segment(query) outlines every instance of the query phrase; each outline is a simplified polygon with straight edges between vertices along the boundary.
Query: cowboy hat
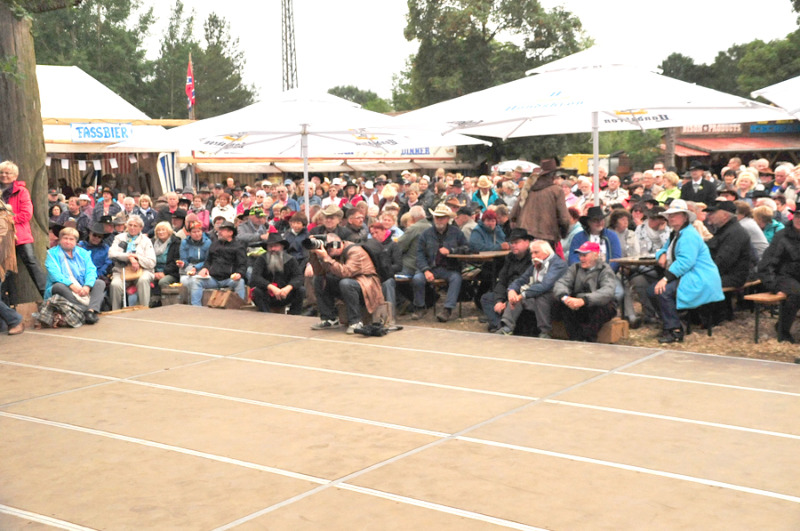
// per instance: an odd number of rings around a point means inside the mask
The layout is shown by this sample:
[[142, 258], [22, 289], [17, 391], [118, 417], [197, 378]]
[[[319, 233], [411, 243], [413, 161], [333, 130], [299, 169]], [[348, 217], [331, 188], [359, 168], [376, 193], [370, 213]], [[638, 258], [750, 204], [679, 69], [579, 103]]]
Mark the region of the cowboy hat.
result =
[[594, 206], [587, 209], [587, 214], [579, 218], [579, 222], [584, 225], [593, 220], [601, 220], [606, 218], [605, 213], [602, 207], [598, 206]]
[[269, 232], [268, 239], [262, 242], [261, 246], [265, 249], [269, 246], [273, 244], [281, 244], [284, 249], [288, 248], [289, 244], [287, 240], [278, 232]]
[[343, 216], [342, 210], [337, 206], [333, 204], [330, 204], [321, 211], [323, 215], [328, 216], [339, 216], [339, 217]]
[[491, 188], [493, 185], [491, 180], [486, 175], [482, 175], [478, 180], [477, 185], [478, 188]]
[[429, 211], [433, 217], [448, 217], [452, 218], [456, 216], [449, 207], [441, 203], [437, 205], [435, 210], [429, 209]]
[[541, 170], [540, 173], [540, 177], [553, 173], [562, 169], [557, 158], [550, 159], [545, 159], [541, 161], [540, 166]]
[[531, 241], [534, 239], [525, 229], [521, 228], [513, 228], [510, 232], [507, 241], [512, 242], [516, 240], [526, 240]]

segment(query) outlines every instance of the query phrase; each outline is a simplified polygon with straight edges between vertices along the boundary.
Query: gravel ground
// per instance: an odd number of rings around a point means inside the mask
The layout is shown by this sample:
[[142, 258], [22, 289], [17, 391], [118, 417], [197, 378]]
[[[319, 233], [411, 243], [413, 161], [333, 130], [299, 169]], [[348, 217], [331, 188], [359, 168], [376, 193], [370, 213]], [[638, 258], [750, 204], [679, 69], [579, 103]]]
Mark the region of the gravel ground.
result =
[[[692, 334], [686, 336], [683, 343], [675, 343], [668, 345], [668, 349], [738, 357], [800, 363], [800, 344], [779, 343], [776, 338], [775, 324], [776, 318], [771, 317], [768, 311], [761, 313], [759, 343], [754, 344], [754, 314], [747, 310], [735, 311], [734, 320], [723, 323], [713, 328], [713, 336], [709, 338], [705, 330], [693, 327]], [[473, 303], [464, 301], [461, 318], [456, 318], [446, 323], [439, 323], [430, 308], [422, 320], [414, 321], [410, 319], [410, 314], [399, 316], [397, 320], [400, 325], [404, 324], [478, 332], [487, 332], [486, 324], [478, 322], [478, 313]], [[659, 326], [643, 326], [636, 330], [631, 330], [628, 338], [622, 339], [619, 344], [652, 348], [665, 348], [657, 342], [661, 331]], [[800, 321], [796, 320], [792, 331], [795, 338], [800, 340]], [[457, 308], [453, 315], [458, 316]]]

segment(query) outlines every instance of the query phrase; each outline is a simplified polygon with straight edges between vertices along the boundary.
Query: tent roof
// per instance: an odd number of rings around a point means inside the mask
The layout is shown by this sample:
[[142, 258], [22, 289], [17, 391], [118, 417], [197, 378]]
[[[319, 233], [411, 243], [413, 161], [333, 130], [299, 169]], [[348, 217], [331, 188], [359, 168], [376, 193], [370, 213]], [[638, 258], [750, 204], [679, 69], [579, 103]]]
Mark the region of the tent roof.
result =
[[76, 66], [61, 66], [37, 65], [36, 73], [38, 81], [42, 118], [77, 118], [110, 119], [125, 121], [144, 119], [150, 119], [147, 115], [97, 80]]

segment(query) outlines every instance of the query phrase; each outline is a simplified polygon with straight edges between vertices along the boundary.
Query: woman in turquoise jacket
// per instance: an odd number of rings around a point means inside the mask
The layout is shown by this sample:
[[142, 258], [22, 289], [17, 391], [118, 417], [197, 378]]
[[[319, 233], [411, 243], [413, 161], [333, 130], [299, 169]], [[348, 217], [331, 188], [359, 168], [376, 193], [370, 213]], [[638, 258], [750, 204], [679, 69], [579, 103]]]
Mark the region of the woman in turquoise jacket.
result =
[[44, 299], [48, 299], [55, 294], [61, 295], [69, 301], [85, 308], [84, 318], [87, 324], [93, 324], [97, 322], [99, 313], [105, 293], [105, 282], [97, 282], [97, 271], [89, 251], [77, 246], [79, 234], [76, 229], [67, 227], [60, 231], [58, 245], [48, 250], [45, 262], [47, 277]]
[[710, 303], [724, 300], [721, 280], [718, 269], [711, 256], [708, 247], [691, 224], [693, 220], [683, 200], [676, 200], [671, 203], [671, 208], [662, 213], [673, 230], [668, 242], [656, 254], [659, 265], [666, 270], [664, 276], [650, 288], [652, 295], [656, 296], [662, 313], [664, 332], [658, 342], [663, 343], [681, 342], [683, 338], [683, 330], [678, 314], [679, 310], [692, 309]]

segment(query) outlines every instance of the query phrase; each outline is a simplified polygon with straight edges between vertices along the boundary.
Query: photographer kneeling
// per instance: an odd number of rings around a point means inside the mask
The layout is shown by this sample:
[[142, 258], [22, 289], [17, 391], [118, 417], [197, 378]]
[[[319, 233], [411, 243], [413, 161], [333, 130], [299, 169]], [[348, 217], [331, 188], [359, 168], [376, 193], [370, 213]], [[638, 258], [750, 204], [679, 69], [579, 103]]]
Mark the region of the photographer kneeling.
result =
[[321, 322], [312, 325], [311, 329], [320, 330], [338, 328], [339, 322], [335, 307], [335, 298], [341, 298], [345, 304], [349, 326], [346, 333], [351, 334], [363, 327], [361, 310], [365, 307], [370, 314], [384, 301], [380, 280], [372, 261], [364, 249], [350, 242], [343, 242], [337, 234], [329, 233], [324, 241], [316, 238], [305, 240], [304, 244], [310, 251], [310, 263], [314, 272], [314, 285]]

